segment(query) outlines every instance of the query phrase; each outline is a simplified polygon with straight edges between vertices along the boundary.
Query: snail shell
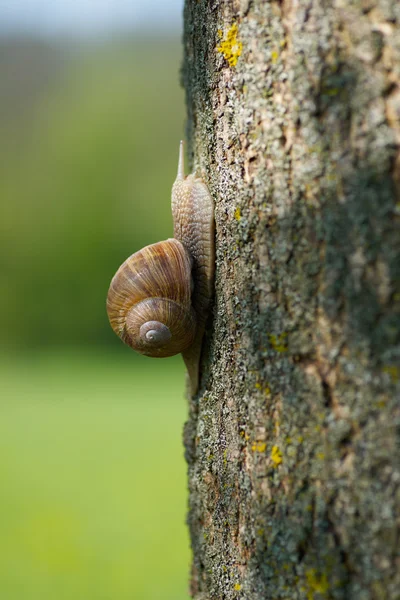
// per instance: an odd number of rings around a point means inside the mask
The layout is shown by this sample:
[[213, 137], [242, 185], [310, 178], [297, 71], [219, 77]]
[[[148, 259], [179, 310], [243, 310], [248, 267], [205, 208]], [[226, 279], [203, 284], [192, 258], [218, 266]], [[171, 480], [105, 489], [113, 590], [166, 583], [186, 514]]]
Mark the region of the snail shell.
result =
[[192, 396], [198, 391], [202, 342], [213, 292], [215, 254], [214, 249], [214, 207], [212, 198], [204, 181], [194, 174], [185, 176], [183, 145], [181, 141], [176, 180], [173, 185], [171, 206], [174, 224], [174, 238], [145, 247], [128, 258], [120, 267], [111, 282], [107, 299], [107, 310], [110, 323], [113, 329], [122, 340], [138, 352], [153, 357], [167, 357], [181, 352], [190, 378], [188, 390]]
[[196, 320], [194, 310], [191, 304], [191, 261], [190, 256], [180, 241], [172, 238], [146, 247], [132, 255], [121, 265], [111, 282], [107, 299], [107, 310], [110, 323], [113, 329], [124, 342], [142, 354], [154, 357], [168, 357], [186, 350], [193, 342], [196, 332]]

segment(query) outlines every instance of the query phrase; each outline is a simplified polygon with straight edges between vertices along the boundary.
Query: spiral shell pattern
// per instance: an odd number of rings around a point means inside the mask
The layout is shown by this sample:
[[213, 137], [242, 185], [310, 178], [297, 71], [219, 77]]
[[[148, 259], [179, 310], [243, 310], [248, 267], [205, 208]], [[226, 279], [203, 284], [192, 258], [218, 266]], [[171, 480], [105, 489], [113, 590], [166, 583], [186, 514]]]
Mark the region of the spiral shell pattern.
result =
[[196, 331], [196, 319], [191, 303], [191, 259], [183, 245], [177, 239], [169, 239], [146, 247], [132, 255], [121, 265], [111, 282], [107, 299], [107, 311], [110, 323], [113, 329], [124, 342], [140, 353], [155, 357], [167, 357], [181, 352], [192, 344]]

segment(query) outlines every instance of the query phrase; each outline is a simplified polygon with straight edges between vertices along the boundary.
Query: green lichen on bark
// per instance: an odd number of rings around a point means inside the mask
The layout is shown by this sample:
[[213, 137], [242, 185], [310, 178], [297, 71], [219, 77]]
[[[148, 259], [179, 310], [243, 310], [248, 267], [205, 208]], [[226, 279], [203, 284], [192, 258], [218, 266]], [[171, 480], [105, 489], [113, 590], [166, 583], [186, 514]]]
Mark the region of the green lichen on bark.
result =
[[[190, 493], [189, 524], [193, 549], [192, 596], [198, 600], [243, 599], [398, 599], [400, 580], [398, 558], [400, 480], [398, 447], [400, 356], [399, 340], [400, 322], [400, 6], [396, 0], [355, 0], [351, 2], [237, 0], [233, 2], [186, 0], [182, 79], [187, 95], [189, 145], [194, 165], [208, 183], [216, 204], [216, 294], [212, 324], [205, 345], [201, 394], [191, 401], [185, 437]], [[234, 66], [218, 50], [221, 38], [217, 31], [228, 31], [235, 23], [242, 48]]]

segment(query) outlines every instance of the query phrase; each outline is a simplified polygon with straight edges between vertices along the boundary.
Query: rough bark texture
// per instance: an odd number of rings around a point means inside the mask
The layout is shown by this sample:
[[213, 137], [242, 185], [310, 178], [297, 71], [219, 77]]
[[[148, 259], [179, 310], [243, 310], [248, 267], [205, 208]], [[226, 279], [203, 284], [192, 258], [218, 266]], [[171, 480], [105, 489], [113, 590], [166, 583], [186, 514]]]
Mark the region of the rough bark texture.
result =
[[201, 393], [191, 403], [185, 438], [190, 490], [189, 524], [193, 549], [192, 594], [196, 600], [247, 599], [400, 599], [399, 530], [400, 466], [398, 440], [399, 415], [400, 219], [400, 3], [396, 0], [210, 0], [186, 0], [185, 17], [183, 82], [187, 93], [189, 151], [197, 171], [207, 182], [216, 203], [216, 291], [213, 318], [205, 344]]

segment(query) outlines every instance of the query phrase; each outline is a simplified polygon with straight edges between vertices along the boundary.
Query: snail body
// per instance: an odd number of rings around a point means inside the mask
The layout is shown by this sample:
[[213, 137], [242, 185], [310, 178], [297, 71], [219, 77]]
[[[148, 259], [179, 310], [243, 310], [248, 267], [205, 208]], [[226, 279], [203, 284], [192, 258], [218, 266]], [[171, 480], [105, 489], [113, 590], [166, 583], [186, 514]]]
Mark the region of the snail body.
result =
[[205, 183], [193, 174], [185, 177], [184, 172], [183, 145], [181, 141], [177, 178], [172, 189], [172, 210], [174, 226], [174, 238], [147, 246], [130, 256], [120, 267], [111, 282], [107, 298], [107, 311], [111, 327], [123, 341], [135, 350], [145, 355], [160, 358], [182, 353], [189, 375], [189, 384], [191, 395], [197, 392], [199, 380], [199, 364], [203, 336], [213, 291], [214, 261], [214, 215], [213, 202]]

